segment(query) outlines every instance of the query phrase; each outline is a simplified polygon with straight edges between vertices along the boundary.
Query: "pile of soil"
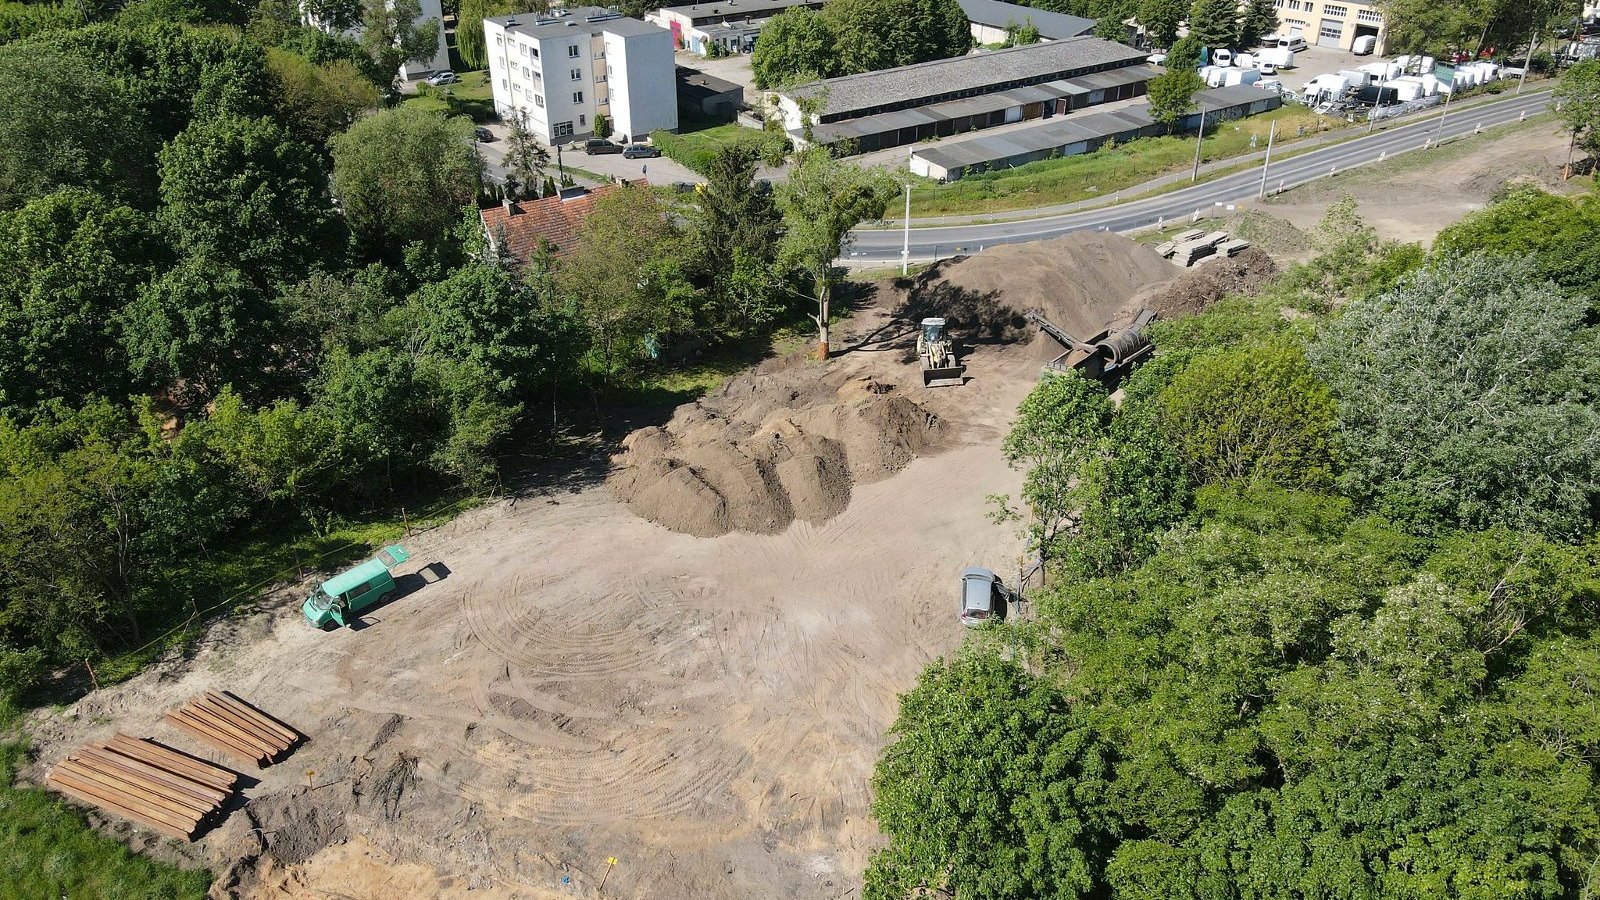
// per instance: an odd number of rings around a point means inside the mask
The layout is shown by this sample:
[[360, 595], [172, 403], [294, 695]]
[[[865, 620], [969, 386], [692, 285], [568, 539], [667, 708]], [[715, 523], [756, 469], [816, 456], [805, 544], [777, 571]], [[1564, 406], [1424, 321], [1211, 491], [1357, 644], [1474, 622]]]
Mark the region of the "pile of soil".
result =
[[1042, 362], [1060, 355], [1061, 346], [1027, 322], [1024, 315], [1037, 310], [1057, 326], [1082, 339], [1089, 339], [1124, 317], [1129, 299], [1138, 293], [1178, 277], [1174, 267], [1150, 247], [1114, 233], [1078, 232], [1045, 241], [1001, 246], [974, 256], [956, 258], [939, 264], [924, 272], [913, 286], [905, 309], [909, 317], [943, 315], [975, 340], [1030, 341], [1029, 354]]
[[1161, 319], [1171, 319], [1200, 312], [1229, 294], [1252, 293], [1276, 274], [1278, 269], [1270, 255], [1259, 247], [1251, 246], [1234, 257], [1217, 257], [1203, 261], [1194, 268], [1183, 270], [1178, 277], [1167, 283], [1153, 286], [1137, 293], [1126, 305], [1123, 317], [1130, 321], [1140, 307], [1147, 307], [1155, 310]]
[[639, 429], [624, 439], [607, 484], [639, 515], [674, 531], [707, 537], [733, 532], [776, 533], [797, 519], [818, 524], [838, 514], [848, 505], [853, 485], [885, 479], [943, 441], [942, 421], [893, 386], [867, 376], [852, 377], [841, 372], [820, 374], [802, 365], [765, 366], [733, 379], [702, 400], [679, 407], [668, 424]]

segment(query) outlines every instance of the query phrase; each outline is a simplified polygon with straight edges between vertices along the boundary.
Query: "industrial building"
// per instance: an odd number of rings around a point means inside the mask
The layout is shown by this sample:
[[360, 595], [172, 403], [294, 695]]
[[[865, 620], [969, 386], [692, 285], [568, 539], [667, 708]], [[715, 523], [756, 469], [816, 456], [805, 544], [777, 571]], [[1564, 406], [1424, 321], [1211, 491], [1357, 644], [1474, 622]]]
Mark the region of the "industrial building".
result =
[[1041, 41], [1061, 40], [1090, 34], [1096, 26], [1095, 20], [996, 0], [957, 0], [970, 23], [974, 42], [980, 46], [1000, 43], [1006, 40], [1011, 29], [1026, 24], [1030, 24], [1038, 31]]
[[1091, 106], [1142, 95], [1157, 71], [1143, 64], [1145, 54], [1123, 45], [1089, 36], [1065, 39], [812, 82], [774, 96], [787, 131], [798, 141], [833, 146], [845, 152], [865, 152], [1035, 118], [1046, 118]]
[[[1075, 115], [1004, 132], [945, 141], [912, 151], [908, 165], [912, 173], [948, 182], [976, 172], [1012, 167], [1053, 156], [1066, 156], [1092, 152], [1110, 141], [1121, 142], [1168, 133], [1167, 128], [1150, 117], [1147, 104], [1139, 103], [1112, 110]], [[1196, 109], [1179, 121], [1178, 130], [1197, 130], [1202, 114], [1207, 125], [1275, 109], [1283, 104], [1280, 95], [1249, 86], [1231, 86], [1204, 90], [1195, 94]]]
[[563, 143], [592, 135], [598, 115], [608, 117], [617, 140], [642, 139], [655, 130], [677, 131], [678, 113], [673, 42], [670, 32], [604, 8], [581, 7], [534, 14], [499, 16], [483, 20], [495, 110], [505, 121], [522, 115], [533, 133], [546, 143]]
[[1375, 37], [1375, 53], [1384, 54], [1387, 35], [1384, 17], [1377, 3], [1352, 0], [1275, 0], [1279, 16], [1279, 31], [1283, 34], [1300, 34], [1310, 44], [1334, 49], [1351, 50], [1356, 40], [1364, 36]]

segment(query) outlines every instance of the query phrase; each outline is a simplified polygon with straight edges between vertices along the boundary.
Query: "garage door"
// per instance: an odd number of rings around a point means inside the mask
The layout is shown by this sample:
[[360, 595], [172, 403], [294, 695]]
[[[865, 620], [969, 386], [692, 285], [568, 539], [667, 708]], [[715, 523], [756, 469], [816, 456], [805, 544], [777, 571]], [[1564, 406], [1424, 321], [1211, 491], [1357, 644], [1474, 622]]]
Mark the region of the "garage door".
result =
[[1328, 47], [1338, 49], [1342, 47], [1343, 23], [1324, 20], [1320, 25], [1317, 42], [1318, 46]]

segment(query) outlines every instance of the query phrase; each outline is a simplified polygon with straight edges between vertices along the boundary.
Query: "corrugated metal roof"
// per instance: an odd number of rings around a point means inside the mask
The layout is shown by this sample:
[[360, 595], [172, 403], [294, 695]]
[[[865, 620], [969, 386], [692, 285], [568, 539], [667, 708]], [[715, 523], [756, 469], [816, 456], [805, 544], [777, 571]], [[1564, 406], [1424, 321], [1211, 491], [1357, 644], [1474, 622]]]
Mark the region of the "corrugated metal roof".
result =
[[1096, 22], [1092, 19], [994, 0], [957, 0], [970, 22], [1000, 28], [1031, 22], [1043, 38], [1058, 40], [1087, 34], [1094, 29]]
[[991, 93], [1015, 83], [1039, 83], [1071, 73], [1100, 66], [1128, 66], [1143, 60], [1144, 53], [1123, 45], [1093, 37], [1076, 37], [860, 74], [828, 79], [799, 86], [788, 92], [793, 97], [823, 97], [821, 116], [836, 116], [922, 100], [935, 101], [965, 92]]

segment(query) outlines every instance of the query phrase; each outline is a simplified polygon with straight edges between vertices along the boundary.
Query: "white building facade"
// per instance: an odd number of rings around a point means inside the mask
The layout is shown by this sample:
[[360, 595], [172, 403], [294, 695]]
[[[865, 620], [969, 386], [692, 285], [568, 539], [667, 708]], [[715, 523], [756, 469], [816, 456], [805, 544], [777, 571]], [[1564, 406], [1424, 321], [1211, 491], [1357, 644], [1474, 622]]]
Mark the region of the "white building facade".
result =
[[676, 131], [678, 127], [673, 37], [668, 31], [599, 7], [557, 10], [541, 15], [510, 15], [483, 20], [495, 109], [504, 121], [523, 115], [531, 131], [547, 144], [558, 144], [593, 136], [597, 116], [608, 118], [614, 141], [644, 140], [654, 130]]

